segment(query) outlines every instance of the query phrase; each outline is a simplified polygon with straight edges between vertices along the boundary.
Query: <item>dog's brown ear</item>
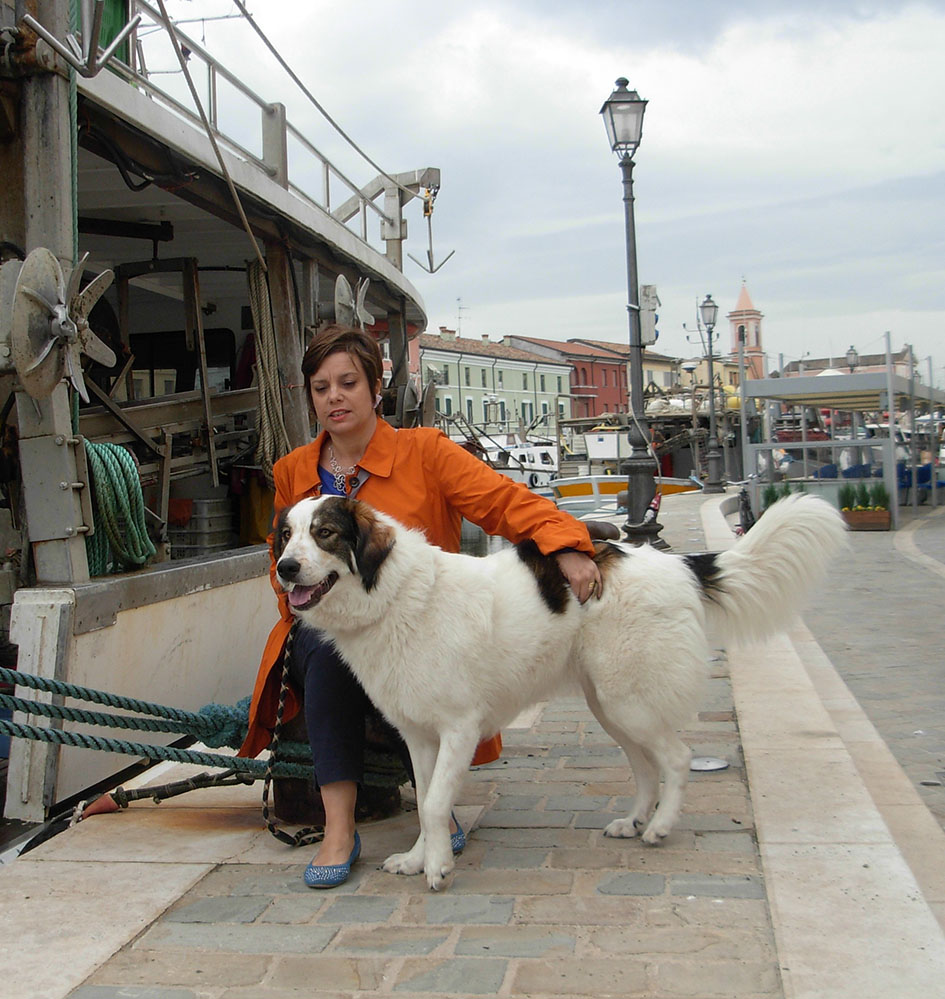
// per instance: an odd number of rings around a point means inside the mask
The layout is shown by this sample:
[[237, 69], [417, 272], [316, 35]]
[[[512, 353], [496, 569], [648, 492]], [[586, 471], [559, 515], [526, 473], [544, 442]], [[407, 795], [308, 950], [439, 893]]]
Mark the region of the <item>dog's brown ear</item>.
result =
[[272, 553], [275, 563], [279, 560], [285, 547], [283, 536], [286, 522], [291, 506], [286, 506], [281, 510], [276, 518], [273, 529]]
[[382, 565], [392, 550], [394, 543], [394, 532], [390, 527], [379, 520], [372, 509], [362, 502], [352, 500], [352, 512], [356, 527], [357, 540], [354, 552], [356, 567], [366, 591], [370, 591], [376, 584], [378, 575]]

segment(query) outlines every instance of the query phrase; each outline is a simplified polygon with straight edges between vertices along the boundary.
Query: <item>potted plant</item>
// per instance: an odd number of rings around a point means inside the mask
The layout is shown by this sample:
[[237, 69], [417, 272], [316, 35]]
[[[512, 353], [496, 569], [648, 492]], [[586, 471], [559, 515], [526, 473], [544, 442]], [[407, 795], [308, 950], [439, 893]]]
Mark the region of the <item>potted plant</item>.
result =
[[843, 483], [838, 490], [838, 501], [843, 516], [850, 529], [855, 531], [880, 530], [889, 530], [891, 521], [888, 492], [883, 482], [878, 481], [869, 486], [862, 481], [855, 486], [848, 482]]

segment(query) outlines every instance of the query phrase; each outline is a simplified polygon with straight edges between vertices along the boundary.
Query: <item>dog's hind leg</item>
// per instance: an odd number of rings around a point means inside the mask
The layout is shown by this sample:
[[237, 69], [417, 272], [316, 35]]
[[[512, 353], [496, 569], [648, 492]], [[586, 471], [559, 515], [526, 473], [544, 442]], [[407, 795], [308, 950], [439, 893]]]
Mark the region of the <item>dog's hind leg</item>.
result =
[[624, 818], [612, 821], [604, 830], [604, 836], [623, 838], [635, 837], [646, 824], [657, 802], [659, 791], [659, 770], [652, 756], [639, 744], [630, 735], [613, 717], [613, 712], [604, 709], [591, 685], [585, 682], [584, 691], [588, 705], [606, 733], [620, 745], [626, 755], [634, 777], [636, 792], [630, 813]]
[[382, 865], [384, 870], [389, 873], [408, 875], [419, 874], [424, 868], [424, 855], [425, 839], [423, 830], [422, 813], [423, 805], [436, 762], [438, 750], [438, 744], [427, 736], [406, 730], [402, 732], [410, 754], [414, 772], [418, 810], [420, 814], [420, 832], [414, 844], [409, 851], [390, 855]]
[[657, 759], [663, 781], [663, 789], [656, 811], [643, 833], [642, 838], [645, 843], [655, 844], [667, 836], [677, 821], [682, 808], [686, 787], [688, 782], [691, 753], [690, 748], [672, 732], [663, 732], [647, 742], [648, 751]]

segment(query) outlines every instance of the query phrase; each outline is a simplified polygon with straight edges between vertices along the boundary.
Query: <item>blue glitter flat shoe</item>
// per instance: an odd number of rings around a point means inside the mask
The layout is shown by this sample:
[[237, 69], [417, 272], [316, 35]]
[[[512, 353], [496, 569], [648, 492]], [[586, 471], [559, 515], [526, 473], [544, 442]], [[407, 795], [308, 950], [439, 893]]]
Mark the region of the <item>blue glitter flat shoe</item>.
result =
[[357, 830], [354, 837], [354, 844], [351, 854], [345, 863], [334, 865], [323, 865], [309, 864], [305, 870], [303, 877], [305, 883], [308, 887], [325, 889], [336, 887], [345, 882], [350, 875], [351, 867], [358, 860], [361, 850], [361, 842]]
[[451, 813], [451, 818], [457, 827], [457, 831], [451, 834], [451, 847], [454, 855], [461, 853], [466, 845], [466, 836], [454, 813]]

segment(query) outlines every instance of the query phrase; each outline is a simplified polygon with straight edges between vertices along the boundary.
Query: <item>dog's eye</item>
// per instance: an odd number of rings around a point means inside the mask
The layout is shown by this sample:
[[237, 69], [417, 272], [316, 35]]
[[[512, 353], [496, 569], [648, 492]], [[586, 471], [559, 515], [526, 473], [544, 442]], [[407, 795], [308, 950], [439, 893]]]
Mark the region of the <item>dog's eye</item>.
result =
[[316, 530], [316, 537], [326, 539], [332, 536], [334, 532], [331, 528], [325, 527], [321, 527]]

